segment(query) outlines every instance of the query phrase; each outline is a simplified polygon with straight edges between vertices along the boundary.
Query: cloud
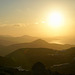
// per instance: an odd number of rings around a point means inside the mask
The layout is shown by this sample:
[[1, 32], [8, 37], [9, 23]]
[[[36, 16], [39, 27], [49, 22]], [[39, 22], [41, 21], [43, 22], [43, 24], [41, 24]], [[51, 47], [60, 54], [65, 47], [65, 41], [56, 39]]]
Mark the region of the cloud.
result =
[[13, 26], [18, 27], [25, 27], [27, 26], [23, 23], [16, 23], [18, 24], [13, 24]]
[[0, 22], [0, 27], [26, 27], [26, 24], [22, 23], [10, 24], [1, 24]]
[[19, 24], [16, 24], [12, 26], [19, 27], [21, 26]]

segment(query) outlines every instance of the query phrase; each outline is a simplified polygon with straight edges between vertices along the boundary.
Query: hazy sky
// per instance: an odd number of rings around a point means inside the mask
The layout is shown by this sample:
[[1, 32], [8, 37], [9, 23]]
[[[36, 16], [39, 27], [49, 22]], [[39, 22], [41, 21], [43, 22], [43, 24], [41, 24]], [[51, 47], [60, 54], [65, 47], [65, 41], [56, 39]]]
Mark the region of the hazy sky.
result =
[[[66, 36], [66, 37], [68, 36], [73, 37], [75, 36], [74, 31], [75, 33], [75, 0], [0, 0], [0, 34], [7, 35], [19, 36], [20, 35], [30, 35], [35, 36], [46, 37], [61, 36]], [[44, 22], [48, 19], [47, 18], [49, 13], [53, 11], [57, 11], [62, 13], [63, 16], [64, 14], [65, 23], [63, 27], [58, 29], [52, 30], [53, 29]]]

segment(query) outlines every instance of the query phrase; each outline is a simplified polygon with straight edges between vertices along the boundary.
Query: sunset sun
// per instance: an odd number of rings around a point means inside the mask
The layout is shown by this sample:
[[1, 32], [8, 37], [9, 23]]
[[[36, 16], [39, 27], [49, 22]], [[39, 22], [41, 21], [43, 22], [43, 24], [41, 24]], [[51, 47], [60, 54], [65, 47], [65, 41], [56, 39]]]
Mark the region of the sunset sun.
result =
[[48, 15], [48, 20], [47, 18], [48, 22], [47, 20], [48, 24], [49, 25], [54, 28], [56, 28], [61, 27], [64, 19], [62, 14], [58, 12], [53, 12]]

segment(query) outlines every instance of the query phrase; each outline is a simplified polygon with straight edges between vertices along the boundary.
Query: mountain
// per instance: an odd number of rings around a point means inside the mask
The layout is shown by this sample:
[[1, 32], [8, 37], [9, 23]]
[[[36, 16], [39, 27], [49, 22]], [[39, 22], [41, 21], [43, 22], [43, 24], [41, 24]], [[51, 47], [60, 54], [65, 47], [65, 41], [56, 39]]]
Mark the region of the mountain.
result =
[[34, 63], [39, 61], [42, 62], [48, 66], [48, 67], [57, 66], [68, 65], [66, 64], [70, 63], [75, 60], [75, 50], [74, 52], [75, 48], [71, 48], [63, 51], [59, 51], [51, 49], [43, 48], [21, 48], [23, 49], [19, 49], [7, 55], [6, 57], [10, 58], [18, 64], [21, 65], [25, 65], [23, 66], [34, 64]]
[[6, 46], [10, 45], [15, 44], [15, 42], [7, 40], [1, 39], [0, 40], [0, 44]]
[[[22, 49], [19, 49], [7, 55], [6, 57], [12, 59], [18, 66], [21, 65], [22, 67], [24, 67], [24, 68], [30, 68], [33, 64], [39, 61], [39, 62], [42, 62], [49, 65], [50, 64], [50, 65], [53, 65], [53, 62], [52, 61], [55, 61], [52, 57], [54, 57], [53, 55], [55, 55], [57, 52], [56, 50], [48, 49], [47, 48], [22, 48]], [[55, 63], [55, 62], [54, 62]], [[57, 63], [57, 62], [56, 63]]]
[[66, 73], [64, 74], [69, 75], [70, 74], [75, 75], [75, 60], [74, 62], [61, 64], [57, 65], [51, 69], [54, 70], [55, 70], [60, 73]]
[[0, 36], [0, 44], [6, 46], [11, 45], [17, 43], [11, 39], [15, 38], [11, 36], [1, 35]]
[[37, 39], [37, 37], [33, 37], [28, 35], [26, 35], [19, 37], [15, 37], [14, 41], [18, 42], [19, 43], [24, 43], [31, 42]]
[[19, 66], [20, 65], [26, 69], [30, 69], [33, 64], [37, 62], [41, 62], [45, 64], [46, 66], [47, 67], [54, 71], [56, 71], [60, 73], [70, 73], [68, 74], [72, 73], [70, 74], [74, 73], [75, 69], [75, 47], [65, 50], [61, 51], [59, 51], [51, 49], [43, 48], [25, 48], [19, 49], [7, 55], [6, 57], [13, 60], [16, 64], [17, 65]]
[[[67, 59], [67, 62], [65, 63], [54, 65], [52, 66], [52, 70], [55, 70], [62, 73], [69, 74], [73, 74], [74, 75], [75, 73], [75, 47], [71, 47], [73, 48], [70, 48], [66, 50], [65, 50], [62, 52], [61, 53], [62, 56], [64, 56], [63, 59], [64, 57], [66, 61]], [[62, 58], [61, 57], [61, 59], [62, 59]]]
[[8, 36], [0, 35], [0, 44], [7, 46], [10, 45], [20, 43], [24, 43], [33, 41], [37, 39], [38, 38], [26, 35], [20, 37], [16, 37]]
[[63, 50], [71, 47], [67, 45], [55, 44], [49, 43], [41, 39], [39, 39], [32, 42], [28, 43], [22, 43], [10, 45], [5, 47], [1, 50], [0, 55], [6, 56], [5, 55], [9, 54], [14, 51], [21, 48], [47, 48], [57, 50]]

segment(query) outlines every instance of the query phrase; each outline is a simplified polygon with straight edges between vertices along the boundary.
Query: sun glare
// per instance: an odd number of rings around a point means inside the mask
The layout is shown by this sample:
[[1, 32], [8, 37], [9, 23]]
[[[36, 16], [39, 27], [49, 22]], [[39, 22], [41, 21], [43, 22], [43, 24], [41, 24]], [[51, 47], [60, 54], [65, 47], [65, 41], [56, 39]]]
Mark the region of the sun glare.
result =
[[52, 12], [52, 13], [48, 15], [48, 20], [47, 18], [48, 25], [49, 25], [54, 28], [58, 28], [62, 26], [63, 22], [64, 19], [62, 14], [58, 12]]

